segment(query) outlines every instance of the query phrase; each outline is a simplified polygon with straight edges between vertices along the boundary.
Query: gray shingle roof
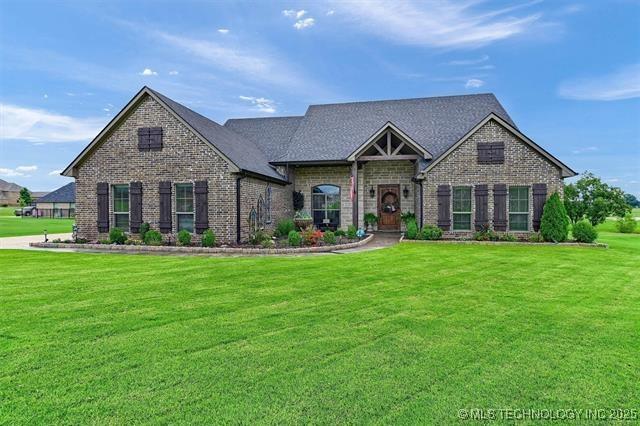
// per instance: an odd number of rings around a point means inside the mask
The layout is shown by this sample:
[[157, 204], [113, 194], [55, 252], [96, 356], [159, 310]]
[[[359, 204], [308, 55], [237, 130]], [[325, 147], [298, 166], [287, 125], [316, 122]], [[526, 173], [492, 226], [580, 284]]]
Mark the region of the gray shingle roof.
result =
[[344, 160], [389, 121], [432, 154], [435, 159], [467, 133], [484, 118], [493, 112], [515, 127], [514, 123], [493, 94], [468, 95], [380, 101], [359, 102], [310, 106], [293, 135], [287, 151], [279, 160], [284, 162]]
[[75, 203], [75, 196], [76, 192], [75, 187], [75, 181], [68, 184], [44, 195], [38, 199], [37, 203], [44, 202], [66, 202]]
[[212, 144], [234, 163], [240, 169], [280, 180], [285, 180], [282, 176], [276, 172], [274, 168], [269, 164], [269, 160], [263, 151], [253, 142], [184, 106], [161, 94], [151, 89], [148, 89], [165, 103], [180, 117], [192, 127], [203, 137]]
[[224, 126], [250, 140], [257, 144], [262, 150], [270, 161], [276, 161], [286, 154], [291, 138], [299, 126], [304, 117], [302, 116], [294, 116], [292, 117], [276, 117], [260, 118], [238, 119], [230, 119], [225, 122]]

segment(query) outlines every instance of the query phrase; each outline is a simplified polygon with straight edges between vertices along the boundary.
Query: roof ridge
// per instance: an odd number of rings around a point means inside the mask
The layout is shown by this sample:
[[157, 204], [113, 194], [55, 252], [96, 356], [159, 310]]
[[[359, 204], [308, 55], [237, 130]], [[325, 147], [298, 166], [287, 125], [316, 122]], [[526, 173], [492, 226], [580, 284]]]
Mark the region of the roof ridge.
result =
[[321, 104], [310, 104], [308, 108], [319, 106], [332, 106], [339, 105], [362, 104], [368, 103], [391, 102], [416, 101], [421, 100], [455, 98], [470, 97], [487, 96], [491, 96], [497, 99], [494, 93], [490, 92], [484, 92], [482, 93], [452, 95], [431, 96], [423, 97], [408, 98], [390, 99], [380, 99], [374, 100], [356, 101], [340, 102]]
[[250, 117], [234, 118], [230, 118], [225, 121], [225, 123], [234, 120], [232, 121], [249, 120], [268, 120], [275, 119], [296, 118], [304, 118], [304, 115], [293, 115], [289, 116], [283, 116], [261, 117]]

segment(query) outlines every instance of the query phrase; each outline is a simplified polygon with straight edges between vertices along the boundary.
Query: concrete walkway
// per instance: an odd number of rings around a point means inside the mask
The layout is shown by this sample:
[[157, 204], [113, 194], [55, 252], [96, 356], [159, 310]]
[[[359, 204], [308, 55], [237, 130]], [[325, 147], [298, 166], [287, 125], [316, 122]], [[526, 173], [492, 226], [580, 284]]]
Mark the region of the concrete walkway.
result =
[[340, 254], [352, 253], [366, 251], [375, 250], [383, 248], [392, 246], [398, 243], [400, 239], [401, 235], [400, 233], [390, 232], [375, 232], [373, 240], [367, 244], [363, 246], [351, 249], [341, 250], [331, 252], [331, 253]]
[[[43, 235], [33, 235], [29, 236], [6, 237], [0, 238], [0, 249], [19, 249], [42, 250], [42, 249], [33, 248], [29, 246], [29, 243], [34, 242], [43, 242], [44, 240]], [[72, 238], [72, 233], [65, 233], [63, 234], [52, 234], [48, 235], [49, 242], [55, 239], [59, 239], [63, 240]], [[58, 251], [60, 249], [55, 249]]]

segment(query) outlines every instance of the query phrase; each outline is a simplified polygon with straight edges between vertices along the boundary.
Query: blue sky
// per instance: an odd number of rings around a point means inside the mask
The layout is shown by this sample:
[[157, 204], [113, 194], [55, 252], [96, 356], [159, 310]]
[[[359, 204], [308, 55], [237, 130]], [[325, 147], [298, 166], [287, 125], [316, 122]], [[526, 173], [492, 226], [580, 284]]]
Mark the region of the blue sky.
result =
[[285, 2], [121, 1], [26, 1], [2, 1], [0, 8], [0, 178], [38, 190], [52, 190], [70, 180], [57, 175], [144, 84], [221, 123], [231, 117], [301, 115], [309, 104], [486, 92], [494, 92], [523, 132], [577, 171], [592, 170], [610, 184], [640, 196], [640, 2], [631, 0], [607, 1], [413, 1], [375, 2], [289, 1]]

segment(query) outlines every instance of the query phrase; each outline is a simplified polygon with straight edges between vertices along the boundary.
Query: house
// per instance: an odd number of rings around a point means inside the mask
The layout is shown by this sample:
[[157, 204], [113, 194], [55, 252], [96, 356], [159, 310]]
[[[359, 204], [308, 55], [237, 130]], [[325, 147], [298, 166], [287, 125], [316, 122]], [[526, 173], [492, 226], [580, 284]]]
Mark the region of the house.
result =
[[72, 182], [42, 196], [35, 202], [37, 217], [62, 218], [70, 218], [75, 217], [75, 182]]
[[485, 94], [318, 105], [309, 106], [304, 116], [232, 119], [221, 125], [144, 86], [62, 173], [76, 179], [78, 236], [92, 240], [106, 237], [109, 230], [117, 226], [135, 234], [144, 221], [170, 238], [183, 228], [198, 235], [210, 227], [222, 242], [244, 241], [254, 228], [273, 229], [278, 220], [293, 216], [293, 192], [303, 194], [303, 208], [312, 214], [315, 225], [321, 228], [345, 228], [352, 224], [362, 228], [365, 212], [379, 215], [379, 230], [401, 231], [401, 212], [414, 212], [420, 224], [439, 225], [449, 238], [464, 237], [483, 227], [525, 234], [538, 229], [544, 201], [554, 192], [563, 192], [563, 179], [577, 173], [522, 133], [493, 94]]
[[15, 206], [19, 205], [19, 201], [20, 191], [22, 188], [20, 185], [0, 179], [0, 206]]

